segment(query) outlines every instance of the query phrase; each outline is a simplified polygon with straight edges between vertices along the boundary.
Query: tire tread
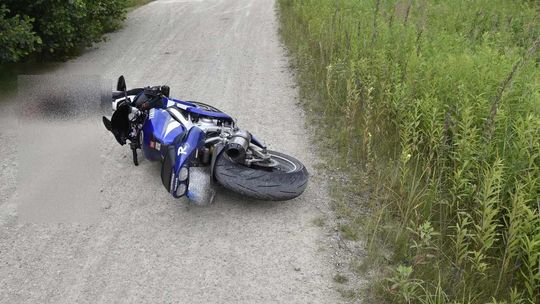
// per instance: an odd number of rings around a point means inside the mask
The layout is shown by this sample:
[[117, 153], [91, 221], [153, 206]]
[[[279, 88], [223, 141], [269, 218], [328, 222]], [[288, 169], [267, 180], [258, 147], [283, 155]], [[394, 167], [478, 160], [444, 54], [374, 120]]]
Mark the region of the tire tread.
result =
[[264, 200], [269, 200], [278, 201], [291, 199], [301, 195], [307, 186], [308, 180], [308, 172], [301, 162], [287, 155], [269, 150], [270, 153], [287, 159], [295, 163], [298, 169], [292, 172], [268, 171], [244, 166], [233, 161], [224, 154], [220, 155], [215, 166], [214, 176], [221, 185], [228, 189], [249, 197]]

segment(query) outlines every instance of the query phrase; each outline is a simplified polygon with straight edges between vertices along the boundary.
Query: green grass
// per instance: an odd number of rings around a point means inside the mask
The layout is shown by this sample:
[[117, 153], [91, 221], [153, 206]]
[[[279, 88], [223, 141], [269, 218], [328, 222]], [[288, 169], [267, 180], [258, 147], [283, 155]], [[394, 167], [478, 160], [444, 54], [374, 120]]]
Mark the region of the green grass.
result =
[[347, 277], [343, 275], [339, 274], [336, 274], [333, 278], [334, 282], [338, 283], [339, 284], [344, 284], [348, 282], [349, 281]]
[[342, 236], [345, 240], [358, 240], [359, 236], [358, 235], [358, 229], [355, 229], [355, 227], [349, 224], [340, 224], [338, 228]]
[[[475, 0], [438, 1], [434, 0], [279, 0], [281, 34], [293, 57], [303, 100], [308, 112], [317, 113], [318, 132], [324, 135], [324, 146], [339, 155], [331, 165], [346, 168], [353, 186], [343, 186], [356, 194], [368, 193], [367, 199], [352, 202], [340, 189], [332, 189], [337, 216], [347, 220], [338, 227], [344, 238], [355, 240], [364, 235], [369, 252], [391, 251], [390, 271], [386, 271], [385, 262], [374, 263], [382, 277], [371, 290], [377, 290], [378, 301], [401, 303], [540, 303], [540, 89], [540, 5], [537, 1]], [[370, 210], [372, 215], [365, 217], [365, 210]]]
[[128, 10], [129, 11], [130, 11], [136, 8], [147, 4], [155, 0], [126, 0], [126, 6]]

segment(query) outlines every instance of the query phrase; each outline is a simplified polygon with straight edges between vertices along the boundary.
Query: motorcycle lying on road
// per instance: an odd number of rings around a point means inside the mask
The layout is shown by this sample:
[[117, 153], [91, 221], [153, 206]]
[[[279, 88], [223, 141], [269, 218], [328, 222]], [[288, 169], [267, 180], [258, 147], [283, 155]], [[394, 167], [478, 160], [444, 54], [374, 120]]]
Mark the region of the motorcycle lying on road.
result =
[[247, 131], [237, 127], [235, 119], [212, 106], [200, 102], [179, 100], [169, 97], [169, 86], [156, 86], [127, 90], [125, 79], [120, 75], [117, 85], [117, 91], [113, 93], [112, 107], [113, 111], [111, 119], [103, 116], [103, 122], [107, 130], [111, 131], [119, 144], [124, 145], [128, 142], [132, 152], [134, 165], [138, 165], [137, 149], [141, 149], [144, 158], [153, 161], [161, 161], [161, 179], [166, 190], [174, 197], [191, 196], [190, 177], [191, 169], [195, 167], [209, 167], [209, 179], [228, 189], [249, 197], [264, 200], [287, 200], [297, 197], [305, 190], [308, 180], [308, 172], [304, 165], [296, 159], [288, 155], [270, 150], [253, 135]]

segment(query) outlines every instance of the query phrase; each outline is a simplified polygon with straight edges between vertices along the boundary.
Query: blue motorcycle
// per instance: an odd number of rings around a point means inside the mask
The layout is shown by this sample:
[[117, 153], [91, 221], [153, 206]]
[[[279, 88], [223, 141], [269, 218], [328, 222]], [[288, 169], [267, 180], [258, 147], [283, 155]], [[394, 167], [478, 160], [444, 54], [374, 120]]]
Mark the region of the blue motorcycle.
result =
[[117, 85], [117, 91], [113, 93], [112, 107], [113, 111], [111, 119], [103, 116], [103, 122], [107, 130], [111, 131], [119, 144], [124, 145], [128, 143], [132, 151], [134, 165], [138, 165], [138, 156], [137, 151], [141, 148], [144, 158], [153, 161], [161, 161], [161, 179], [166, 190], [176, 199], [190, 194], [190, 167], [209, 167], [211, 182], [217, 182], [226, 188], [246, 196], [263, 200], [287, 200], [297, 197], [305, 190], [308, 180], [308, 172], [304, 165], [296, 159], [288, 155], [270, 150], [249, 132], [238, 128], [235, 119], [210, 105], [193, 101], [183, 101], [169, 97], [170, 90], [168, 86], [156, 86], [127, 90], [124, 77], [120, 75]]

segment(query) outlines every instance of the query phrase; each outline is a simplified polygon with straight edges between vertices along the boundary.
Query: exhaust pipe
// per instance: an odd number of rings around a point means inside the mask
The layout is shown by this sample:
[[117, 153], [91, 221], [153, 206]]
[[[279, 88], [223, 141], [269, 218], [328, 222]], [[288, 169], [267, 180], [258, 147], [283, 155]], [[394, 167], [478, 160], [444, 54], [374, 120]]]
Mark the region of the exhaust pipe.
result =
[[232, 159], [237, 162], [241, 162], [245, 160], [247, 150], [249, 146], [251, 140], [251, 136], [248, 132], [243, 130], [239, 130], [232, 135], [229, 140], [225, 148], [225, 153]]

